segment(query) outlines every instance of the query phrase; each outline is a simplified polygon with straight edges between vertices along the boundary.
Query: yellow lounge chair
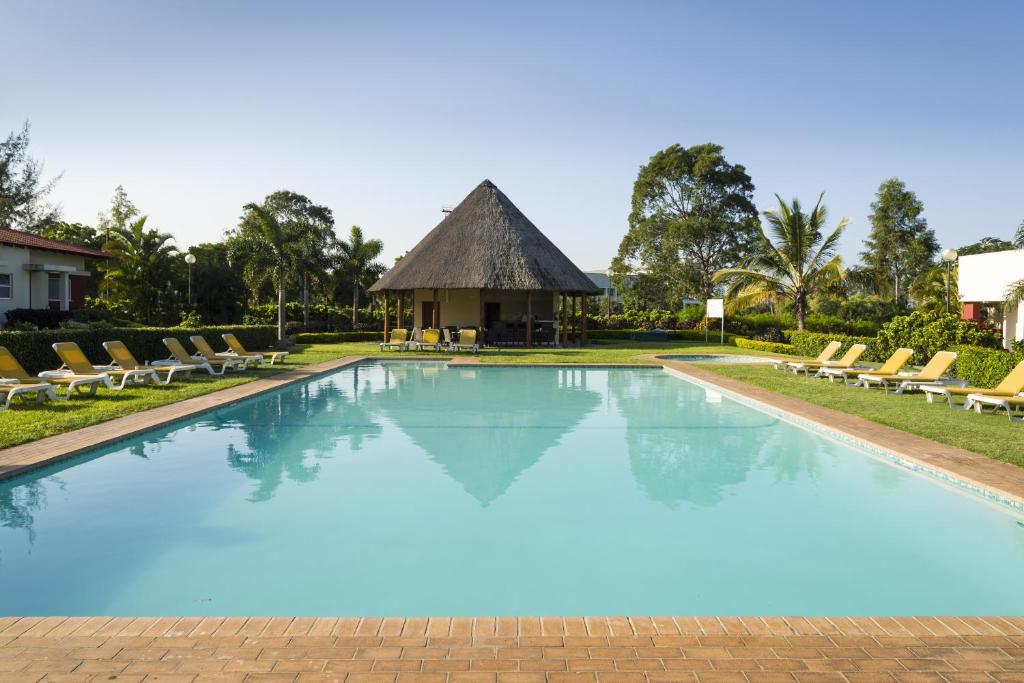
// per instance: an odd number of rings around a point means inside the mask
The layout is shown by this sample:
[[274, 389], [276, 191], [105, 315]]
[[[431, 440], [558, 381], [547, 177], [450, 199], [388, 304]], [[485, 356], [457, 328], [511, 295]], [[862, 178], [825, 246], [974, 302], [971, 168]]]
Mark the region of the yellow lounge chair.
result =
[[965, 386], [925, 386], [921, 387], [925, 394], [928, 401], [933, 403], [936, 398], [944, 398], [949, 404], [951, 408], [957, 407], [952, 396], [965, 396], [964, 410], [970, 408], [978, 401], [968, 398], [973, 394], [981, 396], [1011, 398], [1024, 391], [1024, 361], [1021, 361], [994, 389]]
[[897, 384], [896, 393], [901, 395], [905, 390], [922, 389], [926, 385], [953, 385], [958, 383], [954, 380], [943, 380], [943, 376], [956, 360], [957, 354], [949, 351], [940, 351], [934, 355], [924, 367], [917, 373], [913, 374], [883, 373], [876, 371], [859, 375], [865, 387], [875, 383], [880, 384], [886, 392], [890, 385]]
[[796, 376], [802, 372], [806, 375], [810, 375], [812, 370], [818, 371], [824, 368], [852, 368], [856, 361], [867, 348], [866, 344], [853, 344], [839, 360], [823, 360], [819, 362], [816, 360], [792, 360], [787, 364]]
[[[817, 357], [812, 360], [807, 360], [812, 364], [819, 366], [827, 359], [836, 355], [843, 346], [843, 342], [831, 341], [826, 344]], [[772, 358], [772, 367], [776, 370], [785, 370], [793, 362], [800, 362], [785, 358]]]
[[223, 333], [222, 338], [228, 346], [228, 350], [220, 355], [225, 356], [235, 355], [240, 357], [249, 356], [258, 356], [264, 361], [269, 355], [271, 366], [280, 359], [283, 363], [283, 359], [289, 355], [289, 351], [271, 351], [249, 352], [236, 337], [233, 333]]
[[995, 413], [1000, 407], [1006, 410], [1008, 419], [1012, 422], [1017, 421], [1024, 422], [1024, 418], [1015, 418], [1014, 413], [1024, 409], [1024, 397], [1019, 396], [1009, 397], [992, 396], [978, 393], [967, 394], [965, 404], [965, 408], [973, 407], [978, 414], [982, 413], [982, 409], [984, 405], [992, 405]]
[[[109, 366], [93, 366], [76, 342], [59, 342], [52, 345], [54, 350], [62, 361], [62, 366], [58, 370], [41, 373], [40, 377], [48, 379], [61, 375], [72, 375], [80, 378], [93, 377], [99, 378], [109, 389], [122, 390], [130, 383], [141, 384], [158, 381], [158, 377], [153, 369], [122, 369]], [[119, 379], [121, 384], [115, 384], [114, 379]], [[94, 386], [91, 393], [95, 393]]]
[[477, 353], [479, 349], [477, 341], [477, 330], [470, 328], [460, 329], [458, 333], [458, 342], [449, 344], [448, 348], [455, 351], [464, 350], [469, 350], [473, 353]]
[[[182, 374], [190, 376], [193, 369], [191, 366], [175, 365], [167, 365], [157, 366], [140, 364], [135, 358], [124, 343], [119, 341], [107, 341], [102, 344], [110, 356], [113, 364], [116, 368], [128, 370], [133, 369], [149, 369], [156, 373], [158, 383], [166, 385], [170, 383], [175, 375]], [[163, 375], [163, 381], [158, 380]]]
[[197, 349], [197, 353], [192, 356], [195, 360], [216, 360], [233, 361], [242, 368], [240, 370], [247, 370], [250, 364], [256, 366], [263, 362], [262, 356], [257, 354], [253, 355], [239, 356], [231, 354], [227, 354], [217, 353], [208, 343], [202, 335], [192, 335], [189, 339]]
[[407, 349], [409, 345], [407, 330], [403, 328], [399, 328], [391, 331], [389, 340], [379, 344], [380, 351], [395, 349], [402, 351]]
[[163, 361], [156, 361], [153, 365], [177, 365], [190, 366], [194, 369], [206, 370], [211, 375], [219, 376], [224, 375], [227, 369], [237, 367], [237, 361], [220, 359], [212, 360], [197, 360], [191, 357], [177, 338], [165, 338], [161, 340], [171, 353], [171, 357]]
[[441, 348], [440, 337], [440, 331], [437, 329], [426, 329], [422, 331], [422, 341], [415, 341], [410, 344], [418, 350], [421, 350], [425, 348], [429, 348], [439, 352]]
[[880, 377], [889, 377], [896, 376], [899, 371], [904, 367], [913, 355], [913, 350], [908, 348], [899, 348], [890, 355], [890, 357], [878, 368], [868, 372], [858, 372], [857, 380], [853, 386], [862, 386], [866, 388], [870, 387], [871, 378]]
[[[826, 361], [829, 365], [823, 365], [818, 368], [814, 376], [819, 377], [827, 376], [831, 382], [835, 378], [831, 371], [843, 371], [853, 369], [857, 361], [866, 350], [867, 346], [864, 344], [853, 344], [840, 359], [833, 361]], [[809, 368], [804, 372], [809, 375]], [[867, 368], [861, 366], [862, 370]], [[798, 369], [793, 370], [798, 373]]]
[[45, 399], [58, 400], [53, 385], [38, 378], [31, 378], [6, 347], [0, 346], [0, 397], [3, 397], [3, 404], [0, 410], [7, 409], [16, 396], [24, 398], [31, 394], [35, 395], [37, 401], [42, 403]]

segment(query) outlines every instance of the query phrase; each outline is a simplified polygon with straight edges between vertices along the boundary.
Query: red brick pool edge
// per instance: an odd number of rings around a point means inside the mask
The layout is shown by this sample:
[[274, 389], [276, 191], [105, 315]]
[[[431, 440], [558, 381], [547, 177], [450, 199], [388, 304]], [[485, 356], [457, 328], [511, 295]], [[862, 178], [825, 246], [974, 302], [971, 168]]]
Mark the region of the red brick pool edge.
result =
[[132, 618], [88, 617], [0, 618], [0, 681], [331, 681], [351, 683], [813, 683], [938, 682], [959, 683], [1024, 681], [1024, 617], [820, 618], [806, 617], [541, 617], [413, 618], [202, 617]]

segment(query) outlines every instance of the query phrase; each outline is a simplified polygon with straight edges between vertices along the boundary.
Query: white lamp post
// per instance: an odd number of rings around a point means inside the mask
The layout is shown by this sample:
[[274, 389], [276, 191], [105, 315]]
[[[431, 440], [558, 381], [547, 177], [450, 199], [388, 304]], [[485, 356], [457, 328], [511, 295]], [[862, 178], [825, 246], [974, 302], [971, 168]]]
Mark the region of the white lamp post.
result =
[[950, 314], [950, 302], [951, 296], [950, 292], [951, 276], [951, 267], [958, 257], [958, 252], [952, 248], [946, 248], [941, 253], [941, 257], [946, 265], [947, 276], [946, 281], [946, 313]]
[[188, 266], [188, 303], [190, 307], [192, 303], [191, 298], [191, 287], [192, 271], [192, 267], [196, 260], [195, 256], [191, 253], [187, 253], [184, 258], [185, 261]]

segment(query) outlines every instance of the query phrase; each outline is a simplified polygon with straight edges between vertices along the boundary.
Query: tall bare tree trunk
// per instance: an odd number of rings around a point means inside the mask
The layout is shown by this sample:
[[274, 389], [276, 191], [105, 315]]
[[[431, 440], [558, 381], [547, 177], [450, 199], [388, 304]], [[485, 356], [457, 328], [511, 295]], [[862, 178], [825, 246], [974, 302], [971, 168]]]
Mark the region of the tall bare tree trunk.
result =
[[284, 283], [284, 274], [283, 269], [279, 269], [278, 276], [278, 339], [283, 340], [286, 333], [286, 295]]

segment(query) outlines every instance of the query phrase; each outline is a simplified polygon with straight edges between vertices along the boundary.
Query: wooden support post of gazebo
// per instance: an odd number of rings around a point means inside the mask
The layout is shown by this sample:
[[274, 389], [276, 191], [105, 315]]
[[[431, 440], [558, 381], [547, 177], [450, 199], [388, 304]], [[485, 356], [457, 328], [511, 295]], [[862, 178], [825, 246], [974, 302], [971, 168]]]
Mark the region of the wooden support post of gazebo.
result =
[[396, 320], [395, 329], [404, 328], [403, 311], [403, 306], [404, 292], [398, 289], [396, 300]]
[[432, 290], [432, 312], [431, 329], [438, 329], [439, 322], [438, 309], [438, 291], [436, 288]]
[[563, 291], [561, 295], [561, 313], [560, 336], [559, 346], [568, 346], [568, 299], [567, 294]]
[[527, 291], [526, 310], [526, 318], [525, 343], [527, 348], [533, 348], [533, 337], [534, 327], [532, 301], [532, 291]]
[[385, 290], [383, 298], [383, 338], [385, 342], [389, 342], [389, 292]]
[[571, 298], [571, 326], [573, 339], [578, 342], [577, 329], [577, 297], [574, 293]]
[[587, 336], [587, 326], [588, 296], [584, 293], [581, 297], [582, 305], [582, 317], [580, 322], [581, 326], [581, 346], [586, 346], [588, 341]]

